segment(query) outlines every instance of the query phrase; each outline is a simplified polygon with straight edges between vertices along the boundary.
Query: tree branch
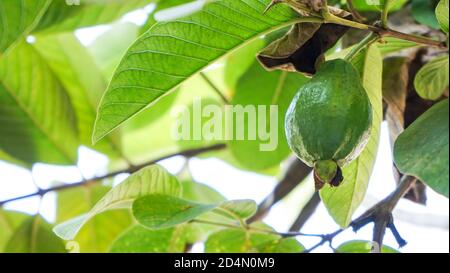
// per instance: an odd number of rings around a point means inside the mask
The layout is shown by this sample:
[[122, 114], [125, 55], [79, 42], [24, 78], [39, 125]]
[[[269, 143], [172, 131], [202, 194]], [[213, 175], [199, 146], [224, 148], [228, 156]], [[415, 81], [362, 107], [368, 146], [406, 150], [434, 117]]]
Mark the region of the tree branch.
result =
[[272, 0], [271, 4], [267, 8], [265, 12], [276, 4], [284, 2], [288, 3], [292, 8], [301, 14], [308, 14], [311, 18], [322, 19], [324, 23], [338, 24], [352, 28], [371, 31], [377, 34], [380, 38], [385, 37], [393, 37], [408, 41], [411, 41], [420, 44], [426, 45], [443, 49], [447, 49], [446, 41], [438, 41], [421, 36], [412, 35], [396, 31], [388, 28], [371, 25], [347, 19], [337, 16], [337, 15], [347, 11], [337, 8], [329, 6], [324, 9], [321, 13], [312, 10], [300, 1], [286, 0]]
[[212, 146], [195, 149], [192, 149], [172, 154], [167, 155], [157, 159], [149, 161], [139, 165], [129, 167], [129, 168], [117, 171], [93, 178], [70, 184], [66, 184], [45, 189], [39, 189], [35, 192], [30, 194], [9, 199], [0, 201], [0, 207], [7, 203], [24, 199], [36, 196], [42, 196], [50, 192], [65, 190], [66, 189], [78, 187], [97, 182], [101, 181], [105, 179], [113, 177], [123, 173], [133, 173], [145, 167], [156, 163], [163, 160], [171, 158], [176, 156], [193, 157], [200, 154], [207, 152], [221, 150], [227, 146], [224, 144], [218, 144]]
[[[372, 222], [374, 223], [373, 240], [375, 242], [381, 247], [378, 248], [380, 251], [383, 244], [383, 240], [386, 228], [390, 228], [400, 247], [406, 246], [406, 241], [401, 237], [394, 224], [393, 219], [392, 212], [400, 200], [407, 192], [411, 186], [415, 183], [416, 179], [410, 176], [405, 176], [400, 183], [396, 190], [387, 197], [368, 210], [349, 225], [352, 229], [356, 232], [363, 227]], [[306, 250], [305, 252], [310, 252], [328, 242], [331, 246], [331, 241], [349, 227], [340, 229], [332, 233], [323, 236], [321, 241], [312, 247]]]
[[366, 21], [366, 17], [365, 19], [354, 7], [353, 2], [352, 0], [347, 0], [347, 6], [349, 10], [352, 14], [356, 21], [361, 23], [365, 21]]
[[200, 72], [199, 74], [202, 78], [214, 91], [221, 99], [225, 104], [229, 104], [230, 102], [228, 98], [226, 97], [225, 96], [221, 90], [214, 84], [204, 72]]
[[373, 222], [374, 224], [373, 237], [373, 241], [377, 243], [381, 248], [386, 230], [386, 228], [390, 228], [394, 235], [400, 247], [403, 247], [406, 243], [404, 239], [400, 235], [396, 229], [394, 223], [393, 219], [392, 212], [399, 201], [408, 191], [413, 184], [415, 183], [416, 179], [410, 176], [404, 176], [400, 182], [396, 190], [383, 200], [370, 209], [356, 220], [352, 225], [355, 232], [368, 223]]

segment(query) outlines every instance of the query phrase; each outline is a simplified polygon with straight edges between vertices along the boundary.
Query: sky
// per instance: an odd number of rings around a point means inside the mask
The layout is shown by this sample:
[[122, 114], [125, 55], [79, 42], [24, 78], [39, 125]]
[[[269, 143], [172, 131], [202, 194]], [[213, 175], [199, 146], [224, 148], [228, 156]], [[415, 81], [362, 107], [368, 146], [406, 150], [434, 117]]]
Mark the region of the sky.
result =
[[[400, 252], [449, 252], [449, 233], [448, 229], [449, 215], [449, 200], [428, 188], [428, 206], [417, 205], [407, 200], [401, 200], [394, 212], [395, 223], [400, 233], [409, 243]], [[83, 147], [79, 149], [79, 162], [77, 167], [58, 167], [41, 164], [37, 164], [32, 168], [32, 173], [22, 168], [0, 161], [0, 200], [6, 199], [31, 193], [36, 191], [36, 186], [43, 188], [50, 187], [55, 181], [67, 183], [80, 181], [84, 177], [88, 178], [107, 173], [108, 162], [107, 157]], [[252, 199], [259, 203], [273, 190], [277, 182], [276, 178], [239, 170], [218, 159], [195, 159], [190, 160], [190, 168], [195, 181], [206, 184], [216, 189], [228, 199]], [[387, 125], [383, 122], [379, 151], [365, 200], [354, 216], [357, 217], [371, 206], [391, 193], [396, 188], [392, 172], [392, 158], [388, 134]], [[313, 193], [313, 181], [309, 178], [305, 184], [293, 191], [285, 200], [275, 205], [264, 221], [280, 232], [288, 230], [300, 210], [305, 198]], [[6, 209], [22, 211], [32, 214], [39, 211], [48, 221], [52, 222], [55, 218], [55, 206], [56, 198], [54, 193], [49, 193], [40, 201], [39, 197], [30, 198], [5, 205]], [[301, 232], [318, 234], [334, 232], [338, 227], [327, 212], [325, 207], [321, 204]], [[368, 225], [356, 234], [349, 229], [334, 240], [334, 248], [346, 241], [358, 239], [369, 240], [372, 236], [372, 225]], [[83, 44], [88, 45], [99, 35], [108, 30], [109, 26], [99, 26], [76, 31], [76, 35]], [[184, 165], [185, 159], [181, 157], [175, 157], [159, 163], [175, 175]], [[143, 24], [151, 7], [124, 16], [121, 21]], [[308, 247], [314, 245], [319, 239], [315, 238], [301, 237], [300, 241]], [[394, 247], [398, 246], [392, 235], [388, 230], [385, 240], [385, 244]], [[319, 248], [314, 252], [331, 252], [327, 245]], [[120, 175], [116, 179], [117, 184], [128, 176]], [[202, 251], [202, 245], [195, 245], [194, 252]]]

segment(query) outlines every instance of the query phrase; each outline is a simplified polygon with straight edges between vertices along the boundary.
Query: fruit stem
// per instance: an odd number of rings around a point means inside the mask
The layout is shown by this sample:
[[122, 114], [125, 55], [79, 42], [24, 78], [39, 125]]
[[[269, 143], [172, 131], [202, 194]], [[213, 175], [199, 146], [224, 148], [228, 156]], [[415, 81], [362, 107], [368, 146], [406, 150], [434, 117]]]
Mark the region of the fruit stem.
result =
[[329, 184], [330, 186], [335, 187], [339, 186], [343, 180], [342, 171], [336, 162], [332, 160], [323, 160], [321, 161], [317, 161], [314, 166], [314, 178], [315, 182], [316, 190], [322, 189], [325, 185], [325, 184]]

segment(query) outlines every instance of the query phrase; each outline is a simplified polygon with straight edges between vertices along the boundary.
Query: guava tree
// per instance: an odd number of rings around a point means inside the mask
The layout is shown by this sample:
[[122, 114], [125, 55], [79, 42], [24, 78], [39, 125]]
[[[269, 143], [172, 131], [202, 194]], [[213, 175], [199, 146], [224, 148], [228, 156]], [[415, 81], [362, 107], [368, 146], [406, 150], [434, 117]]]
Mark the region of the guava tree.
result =
[[[423, 0], [203, 0], [87, 0], [75, 1], [53, 0], [1, 0], [0, 5], [0, 160], [30, 170], [38, 163], [63, 166], [78, 166], [78, 148], [83, 146], [103, 154], [109, 158], [109, 173], [70, 184], [59, 183], [31, 194], [0, 201], [0, 252], [188, 252], [195, 243], [203, 243], [206, 252], [310, 252], [327, 243], [337, 252], [398, 251], [382, 245], [386, 231], [392, 232], [400, 247], [406, 243], [395, 226], [392, 212], [402, 197], [425, 205], [427, 187], [449, 198], [448, 87], [449, 83], [448, 30], [448, 0], [433, 1]], [[276, 150], [261, 150], [262, 139], [211, 138], [173, 139], [171, 110], [180, 105], [193, 110], [196, 97], [205, 105], [228, 106], [277, 106]], [[217, 158], [239, 169], [281, 178], [273, 191], [260, 205], [251, 200], [226, 200], [217, 190], [195, 181], [189, 173], [189, 160], [194, 157]], [[388, 123], [394, 159], [392, 165], [398, 189], [361, 215], [354, 215], [365, 197], [378, 149], [382, 121]], [[275, 204], [281, 201], [296, 188], [314, 179], [317, 191], [303, 198], [307, 200], [289, 231], [275, 230], [264, 222], [264, 218]], [[39, 215], [30, 215], [2, 208], [11, 202], [56, 193], [56, 222], [49, 223]], [[301, 230], [321, 201], [341, 229], [321, 231], [305, 235]], [[352, 241], [333, 247], [333, 239], [349, 228], [356, 231], [373, 222], [373, 236], [365, 241]], [[106, 24], [110, 28], [90, 43], [82, 44], [75, 34], [78, 29]], [[177, 156], [186, 158], [185, 168], [176, 175], [156, 163]], [[118, 20], [124, 15], [144, 7], [148, 15], [146, 22], [140, 26]], [[317, 245], [304, 246], [301, 239], [307, 236], [317, 237]], [[111, 180], [122, 174], [130, 174], [123, 182], [113, 186]], [[208, 117], [202, 117], [199, 128], [209, 123]], [[270, 118], [259, 127], [270, 127]], [[16, 182], [0, 180], [5, 186]]]

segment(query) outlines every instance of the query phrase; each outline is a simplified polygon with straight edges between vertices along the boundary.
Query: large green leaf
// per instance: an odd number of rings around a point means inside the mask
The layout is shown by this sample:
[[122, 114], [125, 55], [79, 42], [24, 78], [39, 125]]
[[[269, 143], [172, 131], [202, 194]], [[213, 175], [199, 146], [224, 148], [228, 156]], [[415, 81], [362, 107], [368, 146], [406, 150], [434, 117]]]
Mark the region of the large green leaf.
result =
[[[91, 137], [95, 120], [96, 109], [102, 93], [106, 87], [106, 83], [103, 79], [102, 74], [96, 65], [93, 59], [87, 50], [72, 33], [64, 33], [55, 35], [38, 36], [33, 46], [45, 60], [64, 87], [70, 97], [76, 114], [78, 131], [81, 142], [84, 146], [92, 147]], [[111, 135], [103, 141], [99, 143], [94, 147], [100, 151], [110, 155], [121, 155], [121, 150], [117, 135]]]
[[333, 188], [327, 185], [320, 193], [321, 197], [328, 211], [333, 218], [340, 226], [345, 227], [351, 222], [352, 216], [363, 200], [367, 190], [369, 181], [375, 161], [379, 142], [381, 122], [383, 118], [382, 109], [382, 58], [377, 46], [371, 46], [369, 49], [362, 52], [352, 61], [355, 67], [360, 71], [363, 85], [367, 92], [373, 108], [373, 121], [370, 138], [366, 147], [358, 158], [343, 169], [344, 182], [339, 187]]
[[23, 213], [14, 211], [7, 211], [0, 208], [0, 231], [1, 229], [0, 238], [0, 252], [3, 252], [3, 250], [5, 246], [18, 227], [20, 226], [27, 217], [27, 215]]
[[4, 52], [17, 41], [26, 36], [36, 25], [39, 21], [51, 2], [51, 0], [2, 0], [0, 3], [0, 54]]
[[314, 20], [309, 18], [298, 18], [291, 9], [283, 5], [279, 5], [264, 16], [263, 11], [270, 0], [245, 0], [241, 1], [229, 0], [211, 1], [199, 12], [185, 18], [168, 22], [162, 22], [155, 25], [135, 42], [123, 59], [116, 72], [102, 100], [98, 113], [93, 139], [97, 141], [116, 128], [124, 122], [158, 100], [183, 82], [221, 57], [263, 35], [299, 21]]
[[44, 219], [39, 216], [33, 216], [25, 220], [22, 224], [14, 233], [11, 237], [4, 250], [9, 253], [65, 253], [65, 247], [62, 241], [51, 232], [51, 225], [47, 223]]
[[227, 201], [216, 204], [202, 204], [178, 198], [173, 196], [160, 194], [152, 194], [137, 199], [133, 204], [133, 215], [138, 222], [148, 228], [153, 229], [161, 229], [173, 227], [190, 221], [208, 212], [213, 212], [237, 220], [243, 220], [252, 216], [256, 211], [256, 205], [254, 201], [246, 200]]
[[[205, 252], [210, 253], [300, 253], [306, 249], [296, 240], [292, 238], [283, 239], [281, 236], [251, 230], [235, 229], [225, 229], [210, 235], [205, 243]], [[269, 230], [273, 230], [265, 226], [263, 228]], [[260, 228], [262, 226], [257, 224], [255, 225]]]
[[402, 173], [414, 176], [420, 179], [437, 192], [449, 197], [449, 103], [447, 98], [446, 100], [438, 103], [421, 116], [402, 133], [398, 138], [394, 147], [394, 157], [396, 165]]
[[142, 196], [150, 194], [165, 194], [173, 196], [181, 196], [181, 187], [179, 181], [172, 175], [163, 168], [158, 165], [153, 165], [140, 170], [133, 174], [120, 184], [111, 190], [87, 213], [60, 224], [54, 228], [54, 232], [60, 237], [66, 240], [72, 240], [86, 223], [93, 217], [108, 210], [130, 208], [134, 200]]
[[161, 229], [173, 227], [183, 223], [191, 221], [199, 216], [216, 208], [215, 204], [206, 205], [188, 201], [167, 195], [150, 195], [137, 199], [133, 204], [133, 214], [136, 220], [142, 225], [151, 229]]
[[[95, 216], [83, 227], [74, 239], [80, 252], [103, 252], [108, 251], [112, 241], [127, 228], [131, 225], [131, 216], [128, 211], [118, 210], [113, 210]], [[79, 215], [88, 212], [110, 189], [110, 187], [94, 184], [57, 192], [57, 223], [61, 223]]]
[[3, 151], [20, 160], [30, 164], [41, 162], [53, 164], [76, 164], [77, 158], [78, 140], [74, 114], [70, 100], [57, 79], [45, 61], [32, 46], [26, 43], [21, 43], [3, 57], [0, 64], [0, 147]]
[[449, 57], [446, 53], [445, 55], [434, 59], [429, 62], [422, 67], [417, 74], [414, 83], [415, 88], [417, 92], [422, 98], [430, 100], [435, 100], [441, 97], [444, 92], [449, 85]]
[[[267, 72], [256, 60], [250, 68], [241, 78], [238, 82], [235, 96], [233, 97], [232, 104], [250, 108], [255, 110], [255, 115], [254, 120], [250, 119], [251, 114], [236, 115], [236, 122], [234, 128], [242, 128], [249, 131], [254, 125], [255, 140], [243, 140], [237, 138], [237, 132], [234, 132], [235, 136], [229, 144], [230, 149], [235, 158], [243, 165], [248, 168], [256, 170], [260, 170], [275, 166], [288, 157], [290, 150], [287, 144], [284, 129], [285, 114], [294, 96], [298, 90], [307, 80], [307, 78], [296, 73], [292, 73], [281, 71]], [[266, 106], [266, 111], [265, 115], [266, 123], [259, 122], [262, 116], [259, 112], [259, 106]], [[270, 138], [262, 140], [259, 133], [261, 129], [268, 133]], [[279, 106], [276, 112], [272, 113], [270, 107], [273, 105]]]
[[108, 23], [118, 19], [126, 13], [143, 7], [152, 2], [151, 0], [81, 0], [79, 5], [67, 5], [66, 0], [53, 0], [47, 11], [42, 18], [35, 30], [37, 32], [43, 33], [72, 31], [79, 28]]
[[[335, 252], [338, 253], [371, 253], [372, 251], [373, 246], [373, 242], [367, 241], [362, 241], [356, 240], [354, 241], [350, 241], [342, 244], [338, 247], [336, 248]], [[384, 246], [380, 249], [382, 253], [399, 253], [398, 251], [388, 246], [383, 245]]]
[[186, 226], [181, 226], [174, 228], [155, 230], [151, 230], [139, 225], [137, 225], [130, 228], [114, 241], [109, 252], [118, 253], [180, 253], [184, 252], [186, 243]]
[[449, 1], [447, 0], [441, 0], [438, 4], [435, 11], [437, 19], [439, 23], [442, 30], [446, 33], [450, 32], [449, 31]]
[[380, 51], [383, 56], [396, 52], [407, 49], [422, 46], [414, 42], [408, 41], [407, 41], [392, 37], [387, 37], [383, 39], [383, 43], [378, 45]]

